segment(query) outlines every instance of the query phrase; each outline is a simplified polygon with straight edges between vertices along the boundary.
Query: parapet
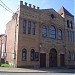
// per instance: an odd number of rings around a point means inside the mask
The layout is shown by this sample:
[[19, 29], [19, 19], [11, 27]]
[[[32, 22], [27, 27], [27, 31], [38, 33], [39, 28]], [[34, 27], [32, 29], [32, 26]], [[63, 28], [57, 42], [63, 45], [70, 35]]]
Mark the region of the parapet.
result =
[[20, 6], [23, 5], [24, 5], [30, 8], [36, 9], [39, 10], [39, 7], [37, 7], [34, 5], [33, 4], [33, 8], [31, 4], [27, 4], [27, 2], [26, 2], [23, 4], [23, 1], [20, 1]]

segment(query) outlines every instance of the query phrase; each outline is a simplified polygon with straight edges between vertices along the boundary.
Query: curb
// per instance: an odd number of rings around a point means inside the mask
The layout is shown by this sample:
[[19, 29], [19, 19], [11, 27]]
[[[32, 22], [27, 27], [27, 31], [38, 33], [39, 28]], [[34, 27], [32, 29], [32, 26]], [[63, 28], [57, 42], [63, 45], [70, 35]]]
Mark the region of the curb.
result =
[[35, 70], [0, 70], [0, 73], [47, 73], [49, 71], [45, 71]]

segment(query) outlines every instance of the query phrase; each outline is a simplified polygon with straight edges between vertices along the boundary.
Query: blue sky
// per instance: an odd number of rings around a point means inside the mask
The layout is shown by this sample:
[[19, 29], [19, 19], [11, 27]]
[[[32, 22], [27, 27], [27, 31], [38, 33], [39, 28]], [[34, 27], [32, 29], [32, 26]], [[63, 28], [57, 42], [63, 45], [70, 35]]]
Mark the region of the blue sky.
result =
[[[56, 10], [57, 12], [63, 5], [69, 12], [70, 10], [70, 14], [71, 13], [74, 15], [75, 14], [74, 9], [75, 11], [75, 7], [74, 4], [75, 0], [21, 0], [24, 2], [28, 2], [26, 3], [30, 4], [40, 7], [40, 9], [48, 9], [52, 8]], [[11, 13], [7, 11], [3, 8], [0, 6], [0, 34], [4, 34], [5, 32], [7, 22], [12, 18], [12, 14]], [[20, 3], [20, 0], [2, 0], [9, 8], [15, 12], [17, 9]], [[0, 4], [2, 4], [1, 1]]]

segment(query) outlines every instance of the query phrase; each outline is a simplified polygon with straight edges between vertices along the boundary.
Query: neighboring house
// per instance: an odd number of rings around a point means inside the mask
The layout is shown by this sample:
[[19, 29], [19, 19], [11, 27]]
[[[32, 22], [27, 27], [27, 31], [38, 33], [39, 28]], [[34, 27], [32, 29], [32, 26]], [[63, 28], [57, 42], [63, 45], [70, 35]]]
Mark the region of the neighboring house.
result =
[[0, 35], [0, 61], [1, 63], [5, 63], [6, 55], [6, 36], [7, 35], [4, 34]]
[[[13, 65], [17, 67], [36, 67], [34, 66], [43, 67], [59, 67], [70, 66], [75, 65], [75, 54], [74, 47], [75, 49], [74, 40], [74, 16], [72, 15], [63, 7], [57, 12], [53, 9], [39, 9], [39, 7], [36, 8], [33, 4], [33, 8], [30, 3], [28, 7], [26, 2], [24, 6], [23, 1], [20, 1], [20, 5], [18, 9], [17, 8], [17, 12], [13, 15], [11, 20], [7, 23], [6, 28], [7, 41], [6, 44], [6, 50], [7, 54], [6, 61], [8, 61], [8, 63]], [[69, 20], [69, 24], [68, 22]]]

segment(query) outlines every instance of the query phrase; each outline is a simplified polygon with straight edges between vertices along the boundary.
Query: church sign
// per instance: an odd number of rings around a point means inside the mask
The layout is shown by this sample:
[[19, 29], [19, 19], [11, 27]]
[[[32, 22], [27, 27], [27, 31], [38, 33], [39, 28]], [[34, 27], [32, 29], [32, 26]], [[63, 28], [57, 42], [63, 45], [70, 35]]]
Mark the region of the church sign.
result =
[[42, 40], [42, 43], [54, 44], [60, 45], [64, 45], [64, 42], [57, 41], [51, 40]]

